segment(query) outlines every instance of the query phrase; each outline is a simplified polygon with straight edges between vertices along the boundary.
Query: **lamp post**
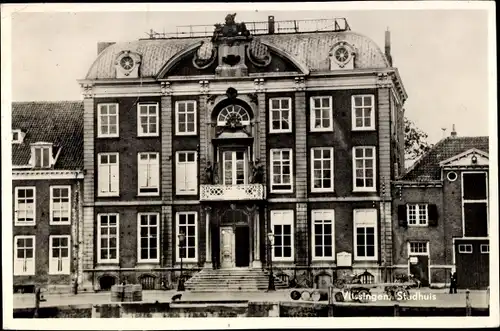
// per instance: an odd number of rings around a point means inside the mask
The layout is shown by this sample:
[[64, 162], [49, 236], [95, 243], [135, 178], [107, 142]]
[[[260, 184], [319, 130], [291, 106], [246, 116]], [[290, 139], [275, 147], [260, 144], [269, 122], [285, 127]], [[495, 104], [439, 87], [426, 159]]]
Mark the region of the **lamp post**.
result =
[[272, 248], [274, 245], [274, 240], [275, 238], [274, 233], [270, 232], [268, 233], [269, 247], [269, 252], [270, 260], [269, 258], [270, 266], [269, 280], [268, 287], [268, 291], [275, 291], [274, 277], [273, 273], [272, 262]]
[[[179, 244], [180, 264], [180, 275], [179, 277], [177, 291], [184, 291], [183, 271], [183, 257], [182, 248], [186, 246], [184, 244], [185, 239], [185, 235], [182, 231], [178, 236]], [[184, 250], [184, 254], [186, 253]]]

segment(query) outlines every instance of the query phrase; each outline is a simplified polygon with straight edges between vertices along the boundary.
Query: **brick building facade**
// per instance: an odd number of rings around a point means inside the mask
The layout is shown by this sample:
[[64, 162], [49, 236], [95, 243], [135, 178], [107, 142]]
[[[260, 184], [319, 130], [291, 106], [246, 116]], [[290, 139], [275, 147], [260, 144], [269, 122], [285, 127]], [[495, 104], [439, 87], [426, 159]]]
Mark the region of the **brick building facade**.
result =
[[396, 273], [412, 273], [425, 284], [440, 286], [450, 283], [450, 271], [457, 270], [459, 288], [486, 288], [489, 284], [489, 222], [488, 175], [489, 171], [488, 156], [488, 137], [458, 137], [454, 131], [451, 136], [440, 141], [397, 181], [395, 180], [393, 193], [394, 267]]
[[[148, 39], [116, 44], [108, 43], [97, 46], [99, 53], [86, 78], [80, 81], [84, 91], [84, 141], [83, 258], [84, 286], [102, 290], [119, 281], [139, 282], [148, 288], [157, 288], [162, 280], [171, 284], [178, 276], [181, 259], [189, 274], [205, 268], [267, 268], [271, 255], [275, 268], [292, 280], [311, 274], [317, 282], [330, 282], [343, 270], [367, 270], [380, 280], [384, 269], [392, 265], [391, 208], [391, 182], [403, 168], [403, 106], [406, 96], [397, 69], [392, 67], [389, 36], [387, 31], [385, 53], [371, 40], [345, 27], [331, 31], [282, 34], [274, 30], [274, 20], [270, 19], [266, 33], [255, 35], [229, 17], [225, 24], [217, 26], [212, 37]], [[272, 249], [268, 238], [270, 232], [275, 235]]]

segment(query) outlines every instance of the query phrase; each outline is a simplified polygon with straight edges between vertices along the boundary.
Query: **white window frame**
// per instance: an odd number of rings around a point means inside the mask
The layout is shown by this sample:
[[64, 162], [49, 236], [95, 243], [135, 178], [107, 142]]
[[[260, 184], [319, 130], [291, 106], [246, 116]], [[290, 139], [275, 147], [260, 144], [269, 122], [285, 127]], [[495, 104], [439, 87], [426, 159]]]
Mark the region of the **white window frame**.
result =
[[[378, 214], [377, 209], [373, 208], [362, 208], [358, 209], [353, 209], [353, 219], [354, 229], [353, 233], [354, 241], [354, 261], [374, 261], [378, 260], [378, 253], [379, 249], [378, 244]], [[366, 241], [366, 230], [364, 231], [365, 239], [365, 256], [359, 256], [358, 254], [357, 245], [358, 241], [357, 234], [357, 228], [367, 228], [372, 226], [374, 229], [374, 256], [366, 256], [366, 250], [367, 246]], [[361, 216], [362, 212], [364, 215], [363, 219]], [[370, 218], [371, 215], [374, 218]]]
[[489, 252], [489, 244], [481, 244], [480, 247], [480, 252], [483, 254], [488, 254]]
[[[351, 100], [352, 116], [352, 131], [368, 131], [375, 130], [375, 112], [374, 95], [368, 94], [364, 94], [362, 95], [352, 95]], [[363, 120], [363, 126], [356, 126], [356, 109], [363, 109], [363, 116], [361, 117]], [[364, 123], [365, 116], [364, 115], [364, 110], [370, 108], [370, 126], [365, 126]], [[364, 100], [366, 97], [370, 97], [371, 107], [364, 105]], [[361, 98], [362, 106], [355, 106], [355, 98]]]
[[[311, 188], [311, 192], [334, 192], [334, 147], [315, 147], [311, 149], [311, 169], [310, 174]], [[317, 160], [321, 161], [321, 172], [323, 172], [323, 161], [328, 160], [328, 159], [323, 158], [323, 151], [329, 150], [331, 156], [329, 160], [330, 162], [330, 171], [331, 175], [330, 182], [331, 188], [314, 188], [315, 176], [314, 172], [315, 170], [314, 165], [314, 161]], [[321, 151], [321, 159], [314, 159], [314, 151]]]
[[[292, 116], [292, 102], [291, 98], [287, 97], [283, 97], [279, 98], [269, 98], [269, 133], [288, 133], [292, 132], [292, 123], [293, 125]], [[288, 112], [289, 129], [282, 129], [283, 115], [284, 112]], [[277, 113], [279, 117], [280, 128], [276, 129], [273, 128], [273, 114]], [[278, 101], [280, 106], [277, 109], [273, 108], [273, 101]], [[282, 102], [287, 100], [289, 107], [287, 108], [282, 108]]]
[[294, 245], [295, 230], [294, 227], [294, 209], [289, 209], [285, 210], [272, 210], [270, 214], [271, 231], [274, 235], [274, 225], [290, 225], [291, 233], [290, 232], [291, 242], [291, 257], [276, 257], [275, 254], [276, 239], [274, 239], [274, 244], [271, 248], [271, 257], [273, 261], [293, 262], [295, 254]]
[[[422, 241], [416, 240], [414, 241], [409, 241], [408, 244], [408, 256], [429, 256], [429, 241]], [[412, 243], [416, 243], [425, 244], [426, 250], [425, 252], [412, 252], [411, 247], [412, 249]]]
[[[72, 261], [71, 252], [71, 236], [69, 235], [50, 235], [49, 238], [49, 274], [54, 275], [58, 274], [61, 275], [69, 275], [71, 272], [71, 259]], [[56, 238], [67, 238], [68, 242], [68, 246], [67, 247], [68, 251], [68, 255], [65, 259], [66, 259], [67, 268], [65, 271], [63, 266], [61, 266], [63, 270], [54, 270], [56, 269], [53, 264], [54, 257], [53, 256], [53, 239], [55, 239]]]
[[[72, 201], [72, 197], [71, 186], [69, 185], [56, 185], [54, 186], [50, 186], [50, 211], [49, 224], [52, 225], [67, 225], [71, 224]], [[55, 222], [53, 219], [53, 215], [56, 210], [54, 208], [54, 189], [67, 189], [68, 191], [68, 221], [66, 222]], [[60, 209], [59, 212], [61, 211]]]
[[[32, 226], [36, 225], [36, 187], [34, 186], [20, 186], [15, 188], [15, 211], [14, 209], [15, 217], [15, 226]], [[33, 222], [19, 222], [19, 200], [18, 193], [20, 189], [24, 190], [28, 190], [29, 189], [33, 190]]]
[[[150, 103], [144, 102], [146, 103], [137, 103], [137, 133], [138, 137], [159, 137], [159, 107], [158, 103]], [[155, 116], [157, 120], [153, 123], [150, 122], [150, 117], [153, 116], [149, 113], [150, 107], [154, 107], [156, 114]], [[147, 128], [148, 132], [143, 132], [141, 118], [145, 116], [147, 119]], [[156, 133], [149, 133], [149, 124], [155, 124], [156, 128]], [[145, 106], [148, 112], [145, 115], [141, 114], [141, 107]]]
[[[198, 213], [195, 211], [181, 211], [176, 213], [176, 225], [175, 232], [176, 238], [175, 236], [176, 248], [176, 262], [181, 262], [180, 255], [180, 248], [178, 236], [180, 233], [180, 215], [183, 214], [187, 216], [190, 215], [194, 215], [195, 219], [194, 223], [195, 231], [195, 258], [187, 258], [187, 248], [185, 245], [186, 253], [186, 257], [182, 258], [182, 262], [198, 262], [198, 251], [199, 247], [198, 234]], [[185, 233], [186, 237], [185, 236], [185, 241], [187, 244], [187, 233]]]
[[[120, 224], [119, 213], [100, 213], [96, 215], [98, 219], [97, 222], [97, 257], [98, 263], [109, 264], [114, 264], [119, 263], [120, 251]], [[109, 216], [116, 216], [116, 259], [105, 259], [101, 258], [101, 216], [107, 216], [109, 219]], [[109, 235], [107, 235], [108, 245], [108, 251], [109, 249]], [[106, 228], [110, 228], [109, 224]]]
[[[117, 103], [100, 103], [99, 105], [98, 103], [97, 122], [97, 138], [114, 138], [119, 137], [119, 104]], [[108, 133], [104, 135], [101, 131], [101, 124], [102, 119], [101, 118], [101, 114], [102, 108], [112, 106], [114, 105], [116, 108], [116, 133], [112, 134]], [[109, 130], [109, 119], [110, 115], [108, 113], [108, 132]]]
[[[28, 267], [26, 272], [21, 271], [16, 268], [17, 263], [15, 262], [14, 263], [13, 274], [17, 276], [30, 276], [35, 275], [36, 271], [36, 239], [35, 235], [17, 235], [19, 236], [14, 236], [14, 261], [15, 261], [19, 258], [17, 258], [18, 254], [18, 239], [32, 239], [33, 246], [32, 248], [33, 252], [32, 257], [29, 262], [31, 263], [30, 269], [28, 269]], [[26, 260], [28, 259], [24, 259], [22, 260]]]
[[[332, 96], [312, 96], [314, 97], [310, 97], [310, 131], [313, 132], [326, 132], [333, 131], [333, 100]], [[314, 105], [314, 101], [318, 99], [328, 99], [330, 107], [328, 108], [329, 110], [329, 125], [328, 127], [324, 127], [316, 128], [314, 124], [315, 124], [316, 116], [315, 110], [317, 109]], [[321, 109], [326, 108], [326, 107], [321, 106], [319, 109]], [[322, 106], [324, 101], [321, 101]]]
[[[180, 100], [175, 102], [175, 134], [180, 136], [185, 135], [197, 135], [197, 104], [196, 100]], [[182, 103], [186, 104], [186, 112], [183, 113], [186, 114], [186, 119], [185, 123], [187, 123], [187, 114], [191, 112], [187, 112], [187, 104], [193, 104], [194, 110], [194, 131], [187, 131], [188, 126], [186, 124], [186, 130], [185, 132], [181, 132], [179, 126], [179, 105]]]
[[[30, 162], [33, 167], [44, 169], [49, 168], [53, 165], [54, 161], [52, 154], [52, 144], [39, 142], [40, 143], [35, 143], [31, 145], [31, 158]], [[40, 166], [37, 166], [36, 158], [36, 154], [37, 150], [40, 150], [40, 154], [41, 158]], [[46, 161], [44, 157], [44, 153], [43, 150], [48, 150], [48, 161], [46, 165], [44, 165], [44, 161]]]
[[[98, 153], [97, 156], [98, 171], [97, 178], [98, 179], [97, 188], [98, 196], [101, 197], [115, 196], [119, 196], [120, 192], [120, 170], [119, 153], [115, 152], [107, 152], [105, 153]], [[106, 155], [108, 156], [108, 162], [110, 156], [115, 155], [116, 157], [116, 175], [117, 187], [117, 191], [101, 191], [100, 183], [101, 181], [101, 171], [100, 167], [104, 165], [101, 162], [101, 156]], [[111, 185], [111, 174], [108, 178], [108, 189]], [[109, 163], [107, 163], [108, 168], [111, 168]], [[111, 169], [107, 170], [111, 173]]]
[[[407, 218], [408, 222], [407, 221], [408, 226], [417, 227], [427, 227], [429, 224], [429, 206], [428, 204], [416, 203], [411, 203], [406, 205]], [[414, 224], [410, 223], [410, 209], [414, 207], [415, 213], [416, 223]], [[425, 208], [425, 219], [423, 224], [422, 222], [421, 215], [422, 208]]]
[[[323, 261], [334, 261], [336, 256], [335, 247], [335, 209], [316, 209], [311, 211], [312, 225], [312, 241], [311, 239], [312, 247], [312, 260]], [[316, 256], [316, 234], [315, 230], [317, 221], [321, 221], [321, 225], [328, 224], [328, 222], [325, 222], [325, 216], [320, 220], [316, 219], [320, 215], [327, 215], [331, 217], [330, 221], [332, 232], [331, 231], [332, 243], [332, 256]], [[324, 243], [324, 239], [325, 233], [322, 233], [323, 239], [323, 243], [322, 247], [325, 247]]]
[[[137, 162], [137, 191], [138, 196], [158, 196], [160, 193], [160, 166], [159, 153], [155, 152], [139, 152], [137, 155], [138, 164]], [[157, 175], [156, 182], [152, 184], [149, 182], [150, 186], [141, 187], [139, 179], [141, 175], [145, 175], [148, 179], [150, 176], [151, 168], [156, 167]], [[156, 189], [156, 192], [141, 192], [141, 189]], [[141, 155], [148, 155], [148, 159], [147, 162], [141, 160]], [[156, 162], [151, 162], [150, 155], [156, 155]], [[145, 169], [141, 169], [141, 167], [145, 167]]]
[[[176, 162], [175, 167], [175, 179], [176, 195], [198, 195], [198, 156], [196, 151], [177, 151], [175, 158]], [[196, 169], [196, 173], [192, 175], [196, 177], [196, 181], [194, 185], [194, 189], [190, 190], [186, 188], [187, 184], [186, 183], [189, 175], [187, 173], [184, 179], [184, 187], [178, 186], [178, 180], [177, 176], [179, 176], [179, 172], [178, 170], [181, 164], [179, 158], [181, 153], [186, 155], [186, 159], [187, 161], [188, 154], [194, 154], [194, 161], [190, 162], [186, 161], [182, 163], [183, 164], [189, 164], [193, 163]]]
[[[137, 213], [137, 255], [139, 263], [159, 263], [160, 259], [159, 258], [160, 251], [159, 247], [160, 243], [160, 214], [153, 212], [147, 213]], [[142, 237], [141, 236], [141, 227], [147, 227], [148, 229], [148, 255], [151, 255], [151, 247], [149, 247], [149, 240], [151, 236], [149, 229], [155, 227], [150, 224], [150, 216], [156, 216], [156, 258], [153, 259], [149, 258], [144, 260], [141, 256], [141, 248], [142, 250], [141, 241]], [[148, 226], [143, 226], [141, 223], [141, 216], [147, 216], [148, 220]]]
[[[16, 130], [12, 130], [11, 136], [12, 144], [21, 144], [23, 141], [24, 136], [23, 135], [22, 131], [19, 129], [14, 129]], [[17, 139], [14, 139], [14, 134], [17, 134]]]
[[[473, 249], [472, 244], [459, 244], [458, 247], [458, 252], [462, 254], [471, 254], [473, 253]], [[470, 247], [470, 251], [469, 249]]]
[[[293, 149], [289, 148], [279, 148], [275, 149], [270, 149], [270, 168], [271, 177], [270, 181], [271, 185], [271, 193], [292, 193], [294, 189], [294, 182], [293, 174], [294, 170], [293, 166]], [[287, 185], [281, 182], [276, 184], [274, 181], [274, 152], [278, 151], [280, 152], [280, 159], [281, 169], [283, 162], [283, 152], [289, 152], [290, 160], [290, 189], [274, 189], [273, 186], [276, 185]], [[280, 177], [282, 181], [284, 176], [281, 172]]]
[[[377, 168], [376, 161], [377, 163], [376, 146], [354, 146], [352, 150], [352, 165], [353, 187], [353, 192], [376, 192], [377, 188]], [[373, 173], [373, 186], [369, 187], [366, 186], [362, 187], [358, 187], [356, 184], [357, 175], [356, 177], [356, 168], [357, 170], [356, 163], [357, 158], [356, 155], [356, 149], [363, 149], [363, 154], [364, 156], [367, 149], [372, 149]], [[369, 159], [365, 156], [361, 159], [363, 160]], [[363, 174], [366, 170], [363, 164]], [[363, 176], [364, 180], [368, 177]]]

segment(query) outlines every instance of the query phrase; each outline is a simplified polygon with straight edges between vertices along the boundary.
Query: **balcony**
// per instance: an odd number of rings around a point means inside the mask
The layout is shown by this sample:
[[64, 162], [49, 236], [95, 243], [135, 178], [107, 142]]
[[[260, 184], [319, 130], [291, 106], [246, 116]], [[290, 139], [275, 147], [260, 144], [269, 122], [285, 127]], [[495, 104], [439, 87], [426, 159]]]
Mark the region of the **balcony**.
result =
[[265, 198], [265, 186], [261, 184], [249, 184], [227, 185], [220, 185], [216, 184], [212, 185], [200, 185], [200, 201], [223, 201], [246, 200], [261, 200]]

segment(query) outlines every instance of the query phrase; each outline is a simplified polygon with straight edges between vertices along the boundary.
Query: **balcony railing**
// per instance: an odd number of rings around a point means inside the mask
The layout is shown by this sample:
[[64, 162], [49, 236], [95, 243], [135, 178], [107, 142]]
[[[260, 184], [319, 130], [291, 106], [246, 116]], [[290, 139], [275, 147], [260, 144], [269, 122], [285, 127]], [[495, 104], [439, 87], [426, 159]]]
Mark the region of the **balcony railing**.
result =
[[265, 189], [264, 185], [260, 184], [240, 184], [238, 185], [201, 185], [200, 196], [200, 201], [220, 201], [243, 200], [261, 200], [265, 198]]

